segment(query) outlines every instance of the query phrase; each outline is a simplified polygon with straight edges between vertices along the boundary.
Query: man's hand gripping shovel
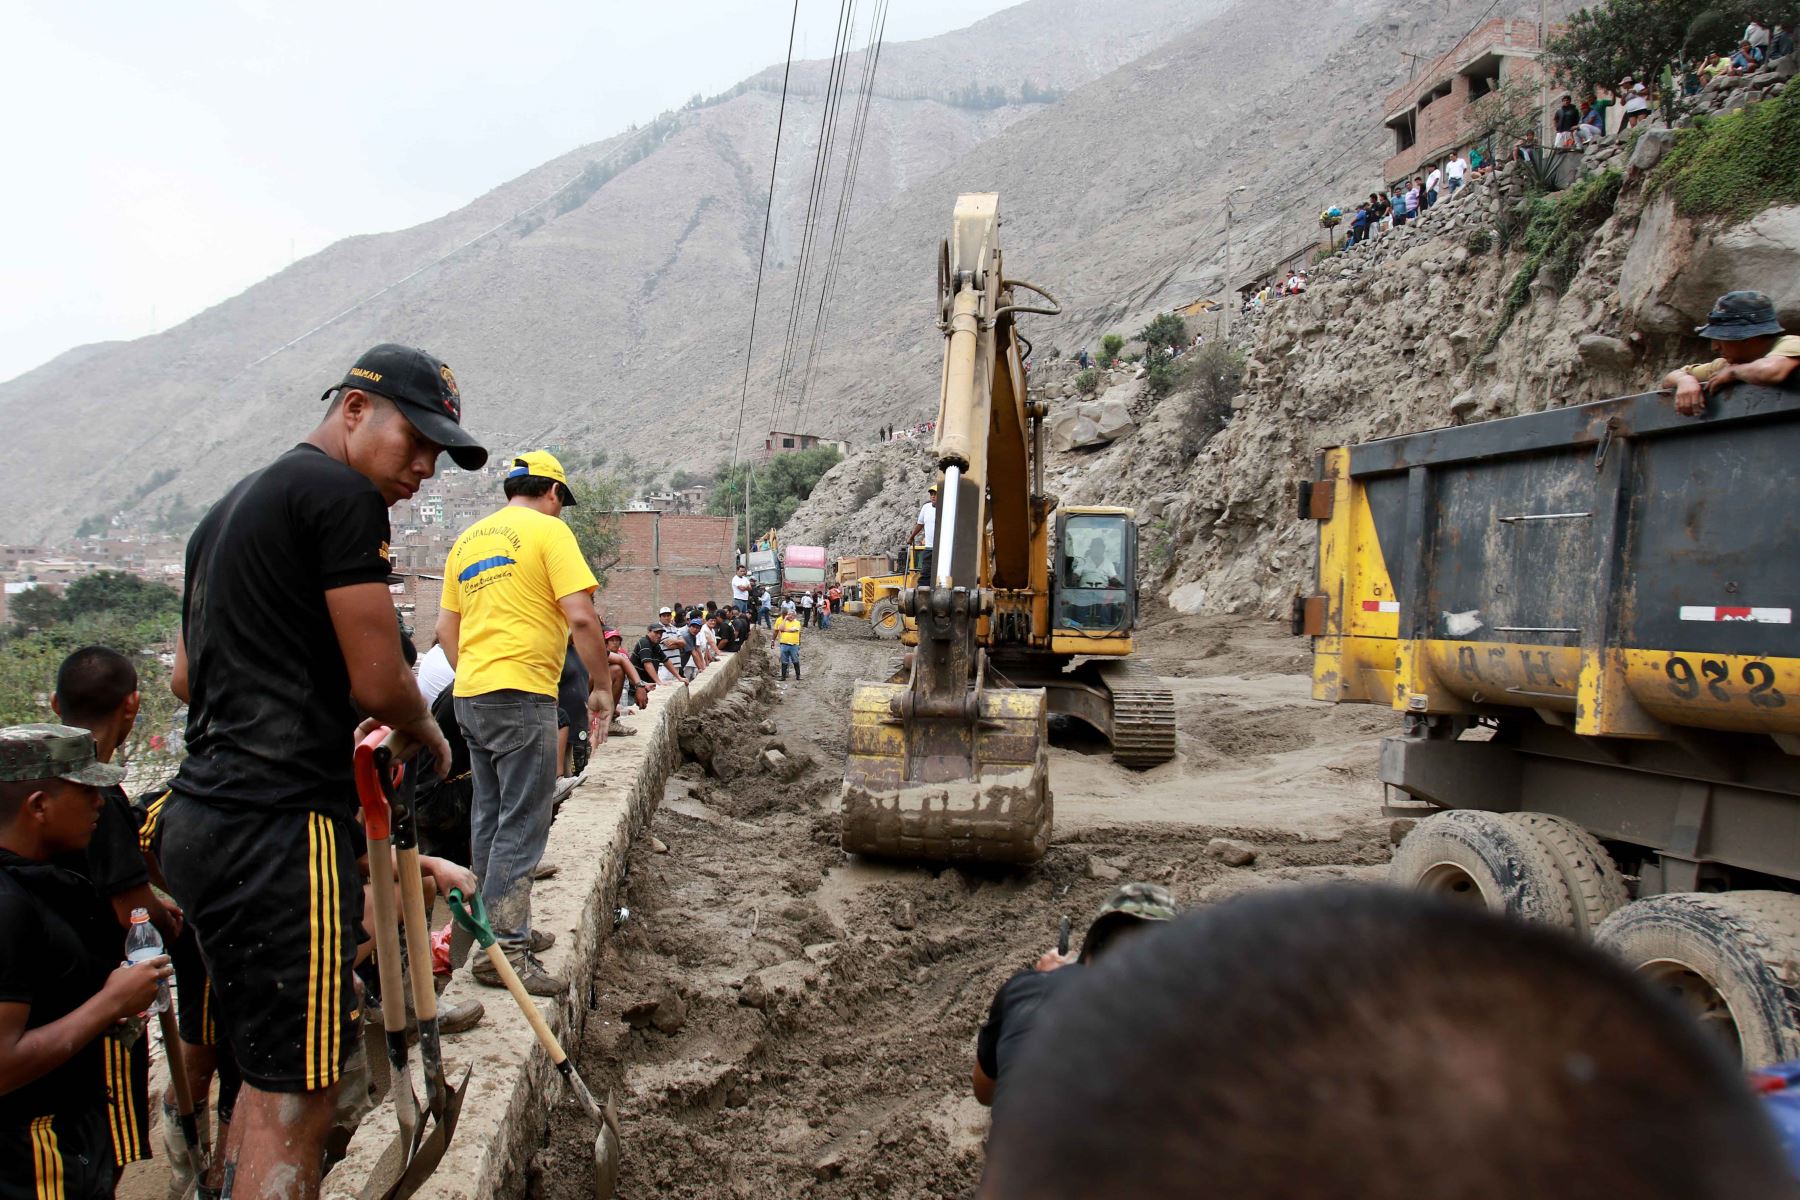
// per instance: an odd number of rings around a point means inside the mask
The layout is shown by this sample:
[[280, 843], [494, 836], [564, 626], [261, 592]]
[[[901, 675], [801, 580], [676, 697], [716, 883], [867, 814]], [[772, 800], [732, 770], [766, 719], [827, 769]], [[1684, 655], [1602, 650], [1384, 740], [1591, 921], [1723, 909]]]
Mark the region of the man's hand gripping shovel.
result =
[[549, 1058], [587, 1112], [599, 1125], [594, 1145], [595, 1168], [594, 1193], [596, 1200], [613, 1200], [619, 1170], [621, 1147], [616, 1116], [609, 1096], [604, 1108], [597, 1103], [498, 945], [480, 894], [465, 899], [459, 889], [452, 888], [446, 899], [453, 920], [474, 937], [514, 999]]
[[[376, 728], [361, 741], [355, 751], [355, 779], [365, 821], [372, 883], [371, 892], [387, 1056], [400, 1131], [363, 1188], [364, 1200], [401, 1200], [414, 1192], [441, 1162], [458, 1120], [470, 1072], [454, 1090], [447, 1087], [438, 1032], [428, 927], [411, 802], [412, 786], [401, 763], [414, 748], [409, 739], [385, 728]], [[386, 864], [395, 862], [404, 917], [407, 960], [426, 1089], [426, 1109], [434, 1122], [427, 1134], [408, 1066], [407, 1031], [400, 948], [400, 921]]]

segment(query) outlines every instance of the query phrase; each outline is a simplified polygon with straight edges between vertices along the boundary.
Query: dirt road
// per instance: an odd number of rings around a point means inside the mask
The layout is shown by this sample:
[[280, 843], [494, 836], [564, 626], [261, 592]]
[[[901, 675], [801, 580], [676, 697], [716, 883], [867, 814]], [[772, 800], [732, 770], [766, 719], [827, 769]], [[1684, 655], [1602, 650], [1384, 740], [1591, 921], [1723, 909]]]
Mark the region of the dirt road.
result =
[[[1163, 881], [1184, 905], [1283, 880], [1378, 872], [1389, 853], [1374, 775], [1377, 739], [1396, 724], [1387, 711], [1314, 705], [1307, 697], [1303, 643], [1264, 623], [1176, 618], [1143, 631], [1146, 659], [1177, 688], [1181, 716], [1178, 760], [1135, 776], [1111, 766], [1103, 745], [1065, 729], [1053, 739], [1056, 840], [1044, 862], [1029, 871], [927, 870], [850, 861], [837, 847], [830, 805], [840, 784], [851, 683], [879, 672], [895, 652], [851, 618], [807, 638], [805, 681], [783, 685], [754, 672], [727, 704], [688, 729], [684, 748], [712, 765], [688, 764], [673, 781], [647, 836], [633, 850], [622, 905], [628, 910], [598, 972], [581, 1068], [597, 1089], [614, 1092], [626, 1138], [621, 1197], [937, 1197], [969, 1195], [979, 1177], [986, 1113], [968, 1094], [973, 1035], [997, 986], [1053, 943], [1059, 918], [1070, 913], [1078, 928], [1121, 879]], [[533, 1165], [528, 1194], [543, 1200], [586, 1198], [593, 1129], [568, 1099], [559, 1096], [547, 1144]], [[1237, 837], [1258, 849], [1254, 865], [1229, 869], [1204, 852], [1215, 836]], [[769, 772], [757, 757], [771, 743], [795, 761], [791, 781]]]

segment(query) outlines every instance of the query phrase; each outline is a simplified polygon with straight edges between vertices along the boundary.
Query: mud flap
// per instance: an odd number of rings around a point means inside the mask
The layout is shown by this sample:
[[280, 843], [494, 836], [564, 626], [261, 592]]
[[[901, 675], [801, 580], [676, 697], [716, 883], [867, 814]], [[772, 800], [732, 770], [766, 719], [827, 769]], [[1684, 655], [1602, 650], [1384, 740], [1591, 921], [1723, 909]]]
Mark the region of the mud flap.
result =
[[974, 723], [958, 718], [914, 718], [909, 727], [894, 715], [894, 701], [909, 691], [905, 684], [859, 682], [853, 694], [848, 758], [840, 808], [841, 843], [846, 852], [922, 861], [1034, 863], [1046, 853], [1052, 825], [1052, 799], [1048, 779], [1047, 703], [1042, 689], [987, 688], [980, 692], [980, 711]]

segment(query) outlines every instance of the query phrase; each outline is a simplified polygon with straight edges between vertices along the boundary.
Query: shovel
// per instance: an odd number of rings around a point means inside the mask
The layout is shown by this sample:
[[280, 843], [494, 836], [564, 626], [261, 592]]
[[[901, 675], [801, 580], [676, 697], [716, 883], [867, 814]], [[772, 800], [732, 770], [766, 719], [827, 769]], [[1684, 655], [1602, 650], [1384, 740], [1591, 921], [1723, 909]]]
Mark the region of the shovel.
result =
[[446, 899], [453, 920], [476, 939], [519, 1007], [554, 1066], [569, 1085], [580, 1103], [599, 1126], [594, 1145], [595, 1170], [594, 1193], [596, 1200], [613, 1200], [619, 1170], [621, 1147], [618, 1125], [610, 1094], [604, 1109], [597, 1103], [502, 952], [493, 933], [482, 896], [478, 893], [466, 900], [459, 889], [452, 888]]
[[467, 1068], [457, 1088], [449, 1088], [445, 1075], [438, 1024], [428, 916], [425, 909], [413, 806], [413, 776], [395, 763], [396, 738], [391, 737], [375, 749], [375, 761], [391, 815], [392, 837], [403, 913], [407, 963], [418, 1032], [420, 1055], [427, 1089], [426, 1104], [434, 1122], [431, 1130], [418, 1144], [394, 1194], [395, 1200], [410, 1195], [438, 1167], [457, 1125], [470, 1074]]
[[[429, 1135], [422, 1135], [423, 1117], [408, 1065], [405, 989], [401, 963], [400, 922], [392, 887], [386, 881], [386, 864], [395, 859], [391, 800], [402, 795], [395, 786], [392, 750], [396, 735], [384, 727], [372, 731], [356, 748], [354, 765], [359, 800], [364, 814], [373, 883], [371, 890], [387, 1061], [400, 1133], [381, 1156], [362, 1192], [364, 1200], [397, 1200], [410, 1195], [440, 1162], [461, 1104], [462, 1088], [446, 1097], [443, 1086], [441, 1056], [436, 1061], [438, 1087], [431, 1112], [437, 1122]], [[429, 978], [430, 960], [428, 951], [420, 958], [427, 972], [425, 986], [432, 999], [429, 1008], [414, 1005], [419, 1014], [431, 1013], [432, 1052], [436, 1053], [435, 996]], [[415, 881], [418, 869], [416, 847], [410, 856]], [[421, 1019], [421, 1054], [425, 1055], [424, 1023]], [[408, 885], [402, 868], [401, 889]], [[429, 1089], [431, 1065], [426, 1064]], [[422, 910], [422, 898], [414, 901]]]
[[205, 1183], [210, 1170], [211, 1152], [206, 1138], [202, 1136], [196, 1117], [194, 1103], [185, 1067], [185, 1050], [181, 1042], [174, 1009], [169, 1003], [167, 984], [162, 984], [159, 989], [164, 1006], [159, 1019], [170, 1082], [175, 1095], [179, 1129], [192, 1166], [195, 1185], [189, 1195], [197, 1194], [203, 1197], [211, 1194]]

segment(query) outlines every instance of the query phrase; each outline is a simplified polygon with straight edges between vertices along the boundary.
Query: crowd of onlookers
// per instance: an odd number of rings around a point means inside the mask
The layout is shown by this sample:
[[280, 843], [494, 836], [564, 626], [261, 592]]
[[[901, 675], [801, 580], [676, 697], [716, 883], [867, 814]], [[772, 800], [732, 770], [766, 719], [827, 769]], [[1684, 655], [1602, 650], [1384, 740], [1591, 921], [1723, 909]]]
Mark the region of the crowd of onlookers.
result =
[[884, 442], [920, 440], [931, 438], [935, 433], [936, 423], [934, 419], [908, 427], [898, 426], [884, 426], [879, 431], [879, 441]]

